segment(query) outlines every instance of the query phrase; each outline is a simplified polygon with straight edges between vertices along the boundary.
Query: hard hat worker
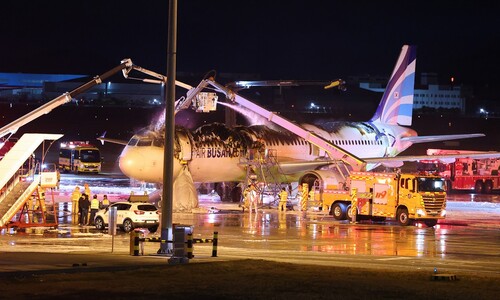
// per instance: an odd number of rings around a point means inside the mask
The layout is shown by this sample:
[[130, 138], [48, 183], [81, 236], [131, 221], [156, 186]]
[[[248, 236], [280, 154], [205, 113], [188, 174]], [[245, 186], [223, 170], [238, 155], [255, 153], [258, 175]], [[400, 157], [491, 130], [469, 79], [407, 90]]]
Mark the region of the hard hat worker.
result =
[[76, 216], [78, 213], [78, 202], [81, 195], [80, 187], [78, 186], [76, 186], [71, 195], [72, 210], [72, 214]]
[[283, 187], [279, 194], [279, 199], [280, 197], [279, 204], [278, 208], [279, 212], [286, 212], [287, 208], [286, 206], [288, 198], [288, 193], [284, 187]]
[[104, 197], [103, 198], [100, 204], [100, 208], [103, 209], [107, 208], [110, 204], [110, 203], [106, 194], [102, 196]]
[[99, 209], [99, 204], [100, 204], [96, 194], [94, 194], [90, 204], [90, 216], [88, 224], [90, 225], [94, 225], [94, 219], [96, 214]]

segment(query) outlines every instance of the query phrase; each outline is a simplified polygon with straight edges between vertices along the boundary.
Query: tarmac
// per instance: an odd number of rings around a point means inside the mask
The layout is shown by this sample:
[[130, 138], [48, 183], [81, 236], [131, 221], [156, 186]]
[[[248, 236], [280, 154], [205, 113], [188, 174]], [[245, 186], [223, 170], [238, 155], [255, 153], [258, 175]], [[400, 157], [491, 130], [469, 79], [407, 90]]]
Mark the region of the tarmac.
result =
[[[182, 258], [174, 257], [170, 254], [141, 255], [135, 256], [121, 252], [122, 253], [67, 253], [27, 252], [0, 252], [0, 277], [18, 276], [24, 274], [41, 274], [82, 272], [113, 271], [135, 269], [151, 266], [158, 266], [170, 264], [187, 263], [187, 258]], [[197, 260], [201, 262], [205, 260]]]

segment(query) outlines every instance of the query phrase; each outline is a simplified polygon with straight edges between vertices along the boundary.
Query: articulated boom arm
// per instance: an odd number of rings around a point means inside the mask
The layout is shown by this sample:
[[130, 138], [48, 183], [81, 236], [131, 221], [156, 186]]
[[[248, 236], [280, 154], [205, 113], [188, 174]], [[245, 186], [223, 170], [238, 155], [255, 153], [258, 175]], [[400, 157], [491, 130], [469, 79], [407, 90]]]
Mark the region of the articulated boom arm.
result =
[[132, 62], [129, 60], [123, 60], [121, 64], [101, 75], [95, 77], [90, 81], [78, 87], [71, 92], [67, 92], [63, 94], [41, 106], [37, 108], [31, 112], [0, 128], [0, 138], [8, 134], [13, 134], [22, 126], [45, 114], [62, 105], [71, 101], [73, 97], [84, 92], [97, 85], [101, 83], [106, 79], [118, 72], [132, 65]]
[[[136, 65], [131, 63], [127, 67], [122, 70], [123, 76], [127, 79], [132, 79], [142, 81], [148, 83], [162, 84], [166, 84], [167, 80], [167, 77], [158, 73], [148, 70]], [[198, 87], [194, 88], [188, 84], [176, 80], [175, 85], [183, 88], [188, 90], [186, 97], [182, 97], [175, 101], [175, 114], [181, 110], [189, 108], [192, 102], [194, 97], [202, 91], [205, 86], [199, 86], [203, 84], [201, 82]], [[134, 70], [150, 76], [157, 79], [143, 78], [131, 77], [130, 73]], [[131, 59], [127, 59], [122, 61], [122, 62], [126, 61]]]
[[332, 160], [340, 160], [351, 166], [354, 171], [358, 171], [365, 170], [366, 164], [363, 160], [340, 148], [333, 145], [323, 138], [280, 116], [261, 107], [242, 97], [228, 88], [221, 85], [211, 79], [206, 79], [201, 82], [205, 82], [205, 84], [199, 83], [201, 84], [197, 87], [210, 85], [220, 92], [225, 94], [228, 99], [256, 113], [270, 121], [278, 125], [303, 138], [307, 141], [326, 151]]

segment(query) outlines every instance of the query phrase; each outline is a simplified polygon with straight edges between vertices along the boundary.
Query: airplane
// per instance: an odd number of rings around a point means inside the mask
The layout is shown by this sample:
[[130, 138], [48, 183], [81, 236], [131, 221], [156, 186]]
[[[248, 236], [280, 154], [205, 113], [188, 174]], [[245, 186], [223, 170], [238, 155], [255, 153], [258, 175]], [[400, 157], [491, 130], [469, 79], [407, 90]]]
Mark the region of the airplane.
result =
[[[290, 183], [297, 181], [303, 172], [327, 166], [333, 163], [326, 151], [288, 129], [268, 124], [245, 126], [238, 125], [230, 128], [220, 123], [205, 124], [193, 131], [177, 126], [175, 131], [174, 160], [174, 178], [180, 177], [183, 171], [189, 171], [193, 182], [202, 183], [229, 182], [241, 182], [248, 178], [248, 156], [257, 153], [267, 153], [277, 160], [274, 169], [286, 175]], [[457, 139], [483, 137], [480, 133], [470, 134], [418, 136], [417, 132], [407, 126], [411, 126], [416, 58], [416, 46], [404, 45], [402, 49], [379, 105], [370, 121], [360, 122], [330, 121], [319, 124], [299, 124], [302, 128], [320, 137], [347, 155], [363, 160], [366, 164], [366, 171], [381, 165], [390, 167], [401, 166], [404, 161], [414, 161], [428, 157], [427, 155], [419, 156], [399, 156], [397, 155], [415, 143], [442, 141]], [[153, 123], [149, 128], [135, 134], [128, 142], [109, 139], [103, 136], [98, 138], [102, 143], [106, 141], [126, 145], [119, 157], [119, 166], [122, 172], [130, 178], [149, 183], [163, 183], [164, 128]], [[241, 108], [241, 104], [247, 102], [239, 102], [235, 104], [224, 104], [243, 113], [248, 112], [249, 106]], [[223, 92], [230, 96], [234, 96], [234, 91], [214, 88], [219, 92]], [[253, 104], [249, 108], [257, 106]]]

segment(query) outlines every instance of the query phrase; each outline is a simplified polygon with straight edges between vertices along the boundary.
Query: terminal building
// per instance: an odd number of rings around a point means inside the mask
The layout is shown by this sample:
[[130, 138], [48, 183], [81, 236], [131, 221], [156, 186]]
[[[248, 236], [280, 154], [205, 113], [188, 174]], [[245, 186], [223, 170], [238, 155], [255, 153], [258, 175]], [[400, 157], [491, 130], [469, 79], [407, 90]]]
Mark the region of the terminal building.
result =
[[[437, 74], [433, 73], [421, 73], [420, 82], [415, 84], [414, 98], [413, 105], [413, 109], [424, 113], [429, 110], [436, 111], [441, 111], [445, 110], [463, 115], [466, 113], [466, 99], [471, 96], [470, 89], [464, 88], [463, 86], [445, 85], [438, 84], [437, 79]], [[385, 88], [376, 77], [374, 81], [364, 81], [359, 83], [360, 88], [378, 92], [383, 92]]]
[[[71, 90], [92, 79], [89, 75], [65, 74], [34, 74], [12, 73], [0, 73], [0, 101], [17, 102], [32, 102], [36, 103], [48, 101]], [[161, 104], [163, 97], [163, 89], [161, 85], [138, 82], [120, 78], [115, 82], [109, 81], [94, 87], [88, 91], [77, 96], [76, 100], [83, 104], [94, 105], [113, 105], [152, 106]], [[415, 84], [414, 110], [424, 113], [441, 112], [445, 111], [449, 113], [464, 115], [466, 111], [466, 99], [473, 96], [471, 90], [462, 86], [442, 85], [437, 83], [437, 73], [421, 73], [420, 82]], [[309, 97], [306, 93], [282, 93], [284, 89], [279, 87], [278, 91], [260, 94], [272, 97], [274, 102], [280, 104], [291, 101], [298, 110], [302, 109], [306, 112], [328, 113], [333, 111], [329, 109], [316, 109], [320, 107], [333, 107], [332, 103], [337, 100], [342, 101], [342, 96], [332, 100], [329, 95]], [[385, 88], [386, 78], [380, 77], [351, 77], [348, 80], [349, 88], [346, 98], [350, 94], [360, 97], [370, 98], [369, 94], [357, 90], [365, 90], [382, 93]], [[227, 79], [247, 78], [255, 79], [259, 76], [248, 74], [231, 74]], [[318, 99], [319, 106], [312, 110], [309, 106], [310, 99]], [[372, 96], [378, 100], [382, 96], [377, 94]], [[296, 87], [288, 87], [288, 89], [296, 89]]]

